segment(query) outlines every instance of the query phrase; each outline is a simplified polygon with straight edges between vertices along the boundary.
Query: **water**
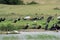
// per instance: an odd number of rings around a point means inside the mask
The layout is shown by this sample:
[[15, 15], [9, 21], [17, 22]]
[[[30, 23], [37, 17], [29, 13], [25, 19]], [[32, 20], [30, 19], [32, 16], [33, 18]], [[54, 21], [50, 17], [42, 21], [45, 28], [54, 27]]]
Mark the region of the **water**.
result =
[[[0, 40], [59, 40], [60, 38], [60, 32], [57, 32], [47, 31], [45, 32], [20, 32], [20, 34], [0, 34]], [[42, 35], [42, 36], [41, 37], [41, 35]], [[49, 36], [50, 35], [52, 36]], [[45, 37], [44, 38], [44, 36], [45, 36]], [[40, 38], [39, 39], [39, 37], [40, 37]]]

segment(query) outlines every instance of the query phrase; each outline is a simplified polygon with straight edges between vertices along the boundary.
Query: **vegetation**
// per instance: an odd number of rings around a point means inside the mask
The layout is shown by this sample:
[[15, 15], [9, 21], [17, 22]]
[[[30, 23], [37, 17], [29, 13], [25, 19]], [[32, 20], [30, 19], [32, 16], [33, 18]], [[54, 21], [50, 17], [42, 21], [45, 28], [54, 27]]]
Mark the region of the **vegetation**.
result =
[[0, 3], [3, 4], [8, 4], [13, 5], [24, 4], [22, 0], [0, 0]]
[[60, 0], [23, 0], [25, 4], [26, 3], [29, 2], [34, 1], [40, 4], [60, 4]]
[[37, 2], [33, 1], [29, 3], [26, 4], [28, 5], [35, 4], [39, 4]]
[[[33, 5], [15, 5], [15, 4], [19, 4], [20, 3], [21, 4], [22, 1], [22, 4], [23, 4], [23, 1], [20, 0], [10, 0], [8, 1], [9, 3], [8, 4], [10, 4], [10, 3], [14, 5], [5, 5], [5, 3], [4, 4], [0, 4], [0, 18], [6, 18], [6, 20], [1, 22], [0, 22], [0, 30], [4, 31], [4, 30], [6, 31], [8, 30], [11, 31], [11, 30], [18, 30], [24, 28], [25, 25], [28, 23], [29, 25], [28, 29], [30, 29], [35, 26], [34, 24], [36, 24], [36, 29], [38, 25], [41, 25], [41, 28], [45, 28], [47, 19], [48, 16], [53, 16], [54, 19], [55, 19], [50, 21], [48, 24], [48, 28], [51, 28], [52, 25], [55, 24], [58, 20], [57, 19], [58, 16], [60, 16], [60, 7], [59, 7], [60, 5], [59, 4], [60, 3], [59, 0], [57, 0], [57, 3], [54, 4], [54, 3], [47, 3], [47, 2], [50, 2], [51, 0], [48, 1], [46, 0], [44, 2], [46, 1], [46, 4], [44, 4], [42, 5], [42, 4], [37, 4], [37, 2], [33, 1], [27, 4], [33, 4]], [[39, 18], [41, 17], [44, 16], [44, 19], [43, 20], [36, 20], [36, 22], [33, 21], [30, 21], [30, 20], [23, 20], [24, 17], [26, 17], [26, 16], [30, 16], [31, 18], [34, 18], [34, 17], [39, 17]], [[21, 18], [21, 20], [20, 21], [18, 21], [16, 23], [13, 23], [15, 19], [15, 20], [19, 18]], [[1, 3], [1, 1], [2, 1], [2, 3], [3, 3], [3, 1], [5, 2], [4, 0], [0, 0], [0, 3]], [[56, 1], [56, 0], [54, 2]], [[13, 2], [15, 2], [13, 3]], [[34, 4], [36, 4], [34, 5]], [[10, 29], [12, 29], [10, 30]], [[20, 2], [19, 1], [20, 1]], [[42, 1], [43, 2], [43, 1]], [[7, 2], [6, 2], [7, 3]], [[16, 2], [16, 3], [15, 3]]]
[[[55, 4], [54, 5], [38, 5], [37, 3], [36, 5], [4, 5], [4, 4], [0, 4], [0, 17], [4, 18], [5, 16], [6, 20], [4, 22], [0, 22], [0, 28], [4, 27], [5, 28], [5, 27], [8, 27], [9, 28], [10, 27], [10, 28], [16, 29], [17, 30], [18, 29], [18, 30], [25, 27], [24, 27], [27, 23], [29, 23], [29, 27], [28, 27], [29, 29], [32, 28], [34, 26], [33, 24], [36, 24], [37, 23], [37, 26], [40, 25], [42, 26], [41, 28], [45, 28], [45, 24], [48, 16], [50, 16], [50, 15], [53, 16], [54, 19], [55, 19], [50, 21], [49, 26], [48, 28], [51, 28], [52, 25], [58, 21], [57, 18], [60, 14], [59, 13], [60, 13], [60, 10], [54, 10], [54, 9], [56, 6], [60, 6], [59, 4], [57, 5]], [[34, 21], [30, 21], [30, 20], [24, 20], [22, 18], [24, 18], [25, 16], [27, 16], [27, 15], [31, 16], [31, 18], [38, 17], [40, 18], [41, 16], [44, 16], [44, 19], [43, 20], [37, 20], [37, 22], [36, 23]], [[21, 18], [21, 20], [16, 22], [16, 23], [13, 23], [14, 20], [20, 17]], [[3, 30], [3, 29], [0, 29], [0, 30]], [[36, 15], [36, 14], [38, 14]], [[8, 26], [9, 26], [9, 27]], [[11, 27], [10, 26], [11, 26]], [[15, 27], [15, 28], [14, 28]], [[6, 29], [7, 30], [7, 29]], [[9, 30], [10, 30], [10, 29]]]
[[14, 30], [15, 27], [11, 24], [9, 23], [6, 24], [4, 23], [2, 24], [0, 24], [0, 30], [3, 31], [10, 31]]

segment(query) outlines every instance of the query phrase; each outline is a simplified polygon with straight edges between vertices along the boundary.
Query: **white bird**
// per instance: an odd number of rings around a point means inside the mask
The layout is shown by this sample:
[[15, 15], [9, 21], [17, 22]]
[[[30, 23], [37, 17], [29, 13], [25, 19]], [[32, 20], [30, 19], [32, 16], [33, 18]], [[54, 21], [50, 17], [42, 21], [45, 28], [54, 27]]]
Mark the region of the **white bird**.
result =
[[15, 33], [20, 33], [16, 30], [14, 30]]
[[60, 16], [59, 16], [56, 18], [60, 20]]
[[30, 16], [26, 16], [26, 17], [23, 18], [25, 19], [30, 19], [31, 17]]
[[59, 20], [60, 16], [57, 17]]

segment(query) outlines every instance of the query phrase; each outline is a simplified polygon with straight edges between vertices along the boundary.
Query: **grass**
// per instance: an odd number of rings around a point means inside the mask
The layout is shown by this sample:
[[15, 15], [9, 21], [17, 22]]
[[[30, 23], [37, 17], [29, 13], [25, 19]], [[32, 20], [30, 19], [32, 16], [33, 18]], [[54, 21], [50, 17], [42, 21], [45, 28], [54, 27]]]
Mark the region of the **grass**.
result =
[[[9, 19], [9, 18], [13, 18], [24, 17], [27, 15], [31, 15], [29, 16], [35, 17], [36, 12], [38, 15], [38, 17], [43, 16], [48, 17], [46, 16], [51, 15], [55, 16], [55, 14], [60, 15], [59, 12], [60, 14], [60, 10], [53, 10], [53, 8], [58, 7], [60, 6], [59, 4], [57, 5], [53, 4], [55, 5], [4, 5], [0, 4], [0, 17], [5, 17]], [[15, 14], [12, 14], [13, 13]], [[25, 14], [25, 15], [24, 16], [24, 14]], [[43, 15], [42, 16], [42, 14], [43, 14]], [[33, 16], [33, 15], [34, 15], [35, 16]]]
[[[41, 24], [42, 28], [45, 28], [45, 22], [47, 21], [43, 20], [37, 20], [37, 22], [35, 23], [34, 21], [26, 20], [21, 20], [16, 23], [13, 23], [13, 21], [5, 21], [0, 23], [0, 27], [3, 26], [8, 26], [8, 24], [12, 24], [9, 26], [13, 25], [12, 26], [16, 28], [14, 29], [20, 29], [24, 28], [24, 27], [28, 22], [29, 24], [29, 29], [35, 26], [32, 24], [36, 24], [36, 25], [37, 28], [39, 24], [40, 26]], [[51, 21], [49, 24], [49, 27], [47, 28], [51, 28], [51, 27], [55, 22], [56, 24], [56, 19], [55, 21]]]
[[59, 4], [60, 2], [60, 0], [23, 0], [25, 3], [33, 1], [38, 2], [40, 4]]
[[[53, 10], [53, 8], [58, 7], [60, 8], [60, 5], [58, 4], [45, 4], [41, 5], [43, 4], [39, 5], [41, 4], [31, 5], [8, 5], [0, 4], [0, 17], [5, 17], [6, 19], [6, 21], [5, 22], [1, 22], [0, 25], [2, 24], [6, 24], [6, 25], [10, 22], [12, 24], [17, 27], [20, 26], [18, 27], [23, 28], [28, 22], [30, 25], [29, 29], [30, 28], [34, 25], [31, 25], [35, 23], [34, 22], [29, 20], [25, 21], [23, 20], [16, 22], [18, 23], [13, 23], [13, 20], [19, 18], [19, 17], [22, 18], [28, 15], [32, 17], [37, 17], [38, 16], [39, 17], [44, 16], [44, 20], [39, 20], [37, 21], [37, 25], [41, 25], [43, 29], [45, 27], [45, 23], [48, 16], [52, 15], [54, 17], [54, 21], [53, 19], [49, 24], [49, 28], [55, 23], [58, 21], [57, 18], [60, 14], [60, 10]], [[34, 14], [38, 13], [37, 14], [37, 15]], [[57, 15], [56, 16], [56, 14], [57, 14]]]
[[[0, 14], [1, 16], [5, 16], [8, 17], [6, 16], [14, 18], [12, 17], [19, 17], [23, 16], [23, 17], [27, 15], [29, 15], [34, 17], [35, 16], [35, 13], [37, 13], [39, 17], [43, 15], [41, 15], [43, 12], [44, 16], [52, 15], [50, 14], [55, 15], [57, 13], [59, 16], [60, 10], [53, 10], [53, 8], [58, 7], [60, 6], [60, 5], [16, 5], [18, 6], [14, 5], [2, 5], [0, 4], [1, 5], [0, 7], [1, 9], [0, 10]], [[15, 15], [12, 15], [13, 12]], [[1, 8], [2, 7], [4, 8]], [[25, 14], [25, 15], [24, 16], [24, 14]], [[34, 16], [33, 16], [33, 15], [34, 15]]]

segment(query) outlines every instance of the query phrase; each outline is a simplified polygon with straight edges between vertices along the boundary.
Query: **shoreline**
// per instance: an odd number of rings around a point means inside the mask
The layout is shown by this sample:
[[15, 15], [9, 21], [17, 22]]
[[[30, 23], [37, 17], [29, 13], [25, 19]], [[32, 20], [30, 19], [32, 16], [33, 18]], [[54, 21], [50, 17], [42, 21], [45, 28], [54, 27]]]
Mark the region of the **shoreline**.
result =
[[60, 32], [60, 30], [51, 30], [53, 31], [49, 30], [39, 29], [22, 29], [18, 31], [0, 31], [0, 34], [20, 34], [22, 32]]

